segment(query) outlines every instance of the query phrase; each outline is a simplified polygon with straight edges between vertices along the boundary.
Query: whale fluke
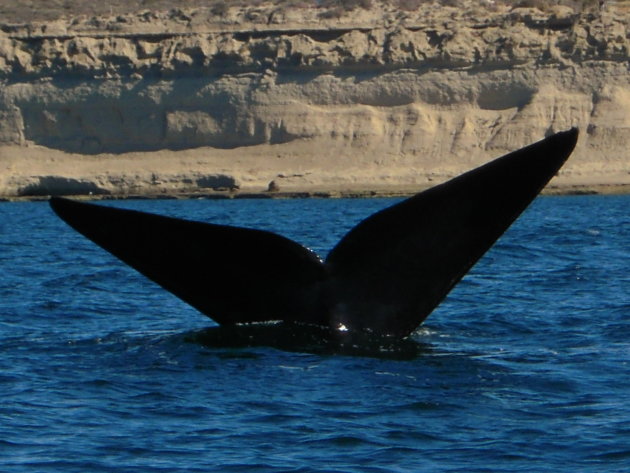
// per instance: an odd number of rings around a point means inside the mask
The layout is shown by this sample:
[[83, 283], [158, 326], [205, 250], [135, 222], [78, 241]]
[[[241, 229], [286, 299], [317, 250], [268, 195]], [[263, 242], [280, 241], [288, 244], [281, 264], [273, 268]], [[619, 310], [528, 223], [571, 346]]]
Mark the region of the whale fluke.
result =
[[259, 230], [196, 222], [56, 198], [49, 200], [53, 210], [73, 228], [129, 265], [222, 325], [229, 325], [276, 320], [325, 326], [335, 330], [362, 332], [403, 338], [413, 332], [475, 263], [494, 243], [539, 193], [565, 162], [575, 147], [579, 131], [570, 129], [506, 155], [374, 214], [361, 222], [342, 238], [323, 263], [314, 253], [295, 242], [274, 233]]
[[165, 217], [147, 213], [78, 202], [60, 198], [51, 198], [50, 204], [55, 212], [73, 228], [141, 273], [222, 325], [280, 320], [326, 325], [325, 312], [315, 310], [315, 299], [312, 288], [325, 277], [325, 267], [314, 253], [289, 239], [266, 231], [210, 224]]

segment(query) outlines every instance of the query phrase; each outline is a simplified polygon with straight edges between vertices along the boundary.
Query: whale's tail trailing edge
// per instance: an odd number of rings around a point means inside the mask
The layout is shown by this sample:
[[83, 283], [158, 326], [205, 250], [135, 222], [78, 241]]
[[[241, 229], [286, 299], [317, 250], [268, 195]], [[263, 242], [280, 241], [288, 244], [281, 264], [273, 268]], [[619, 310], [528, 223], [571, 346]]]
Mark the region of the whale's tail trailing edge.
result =
[[360, 223], [343, 238], [322, 263], [312, 252], [284, 237], [265, 231], [186, 221], [140, 212], [53, 198], [50, 203], [54, 211], [73, 228], [146, 276], [222, 325], [277, 320], [313, 324], [399, 337], [406, 337], [420, 324], [473, 265], [494, 243], [539, 193], [565, 162], [576, 144], [578, 132], [574, 129], [554, 135], [502, 157], [372, 215]]

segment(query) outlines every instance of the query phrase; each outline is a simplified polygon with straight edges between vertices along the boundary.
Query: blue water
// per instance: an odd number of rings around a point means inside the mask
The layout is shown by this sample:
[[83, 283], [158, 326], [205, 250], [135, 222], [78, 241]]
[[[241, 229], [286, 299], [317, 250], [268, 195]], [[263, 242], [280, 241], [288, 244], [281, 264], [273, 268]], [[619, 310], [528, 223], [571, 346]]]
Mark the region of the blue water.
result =
[[[621, 472], [630, 470], [630, 196], [579, 196], [539, 198], [404, 346], [365, 354], [308, 352], [295, 345], [289, 349], [201, 341], [213, 322], [132, 271], [73, 231], [53, 215], [46, 203], [0, 203], [0, 472], [408, 472], [412, 471], [467, 472]], [[325, 254], [348, 228], [392, 200], [337, 200], [126, 201], [106, 204], [195, 219], [275, 230]]]

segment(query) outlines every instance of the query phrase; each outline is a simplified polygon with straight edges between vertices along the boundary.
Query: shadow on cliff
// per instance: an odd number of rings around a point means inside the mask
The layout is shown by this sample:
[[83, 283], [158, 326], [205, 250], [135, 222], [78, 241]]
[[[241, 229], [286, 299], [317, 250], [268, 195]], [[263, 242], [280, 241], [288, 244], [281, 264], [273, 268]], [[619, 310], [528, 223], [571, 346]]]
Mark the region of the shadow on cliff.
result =
[[112, 87], [107, 81], [55, 80], [54, 85], [58, 95], [52, 98], [43, 106], [39, 103], [21, 103], [20, 110], [24, 139], [38, 145], [65, 152], [92, 155], [104, 153], [117, 154], [166, 150], [175, 151], [205, 147], [228, 149], [265, 144], [283, 144], [298, 138], [288, 131], [282, 120], [262, 116], [253, 110], [251, 95], [259, 84], [254, 80], [235, 91], [229, 88], [230, 78], [216, 77], [183, 77], [169, 82], [156, 78], [124, 81]]

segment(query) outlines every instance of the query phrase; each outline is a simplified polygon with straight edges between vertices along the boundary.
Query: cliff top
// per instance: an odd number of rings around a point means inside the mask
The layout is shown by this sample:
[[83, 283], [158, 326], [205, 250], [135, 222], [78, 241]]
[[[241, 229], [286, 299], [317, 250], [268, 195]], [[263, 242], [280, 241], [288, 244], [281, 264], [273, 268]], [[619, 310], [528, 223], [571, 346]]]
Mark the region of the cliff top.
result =
[[331, 29], [382, 26], [442, 23], [455, 20], [464, 20], [468, 23], [482, 25], [523, 20], [554, 28], [561, 28], [586, 15], [593, 19], [607, 13], [616, 16], [626, 16], [630, 10], [630, 2], [625, 0], [565, 0], [561, 1], [539, 0], [255, 0], [246, 2], [238, 0], [111, 0], [100, 2], [81, 0], [24, 0], [17, 3], [13, 0], [0, 0], [0, 29], [11, 36], [23, 36], [92, 35], [101, 33], [109, 35], [212, 32], [216, 31], [290, 29], [327, 28]]

